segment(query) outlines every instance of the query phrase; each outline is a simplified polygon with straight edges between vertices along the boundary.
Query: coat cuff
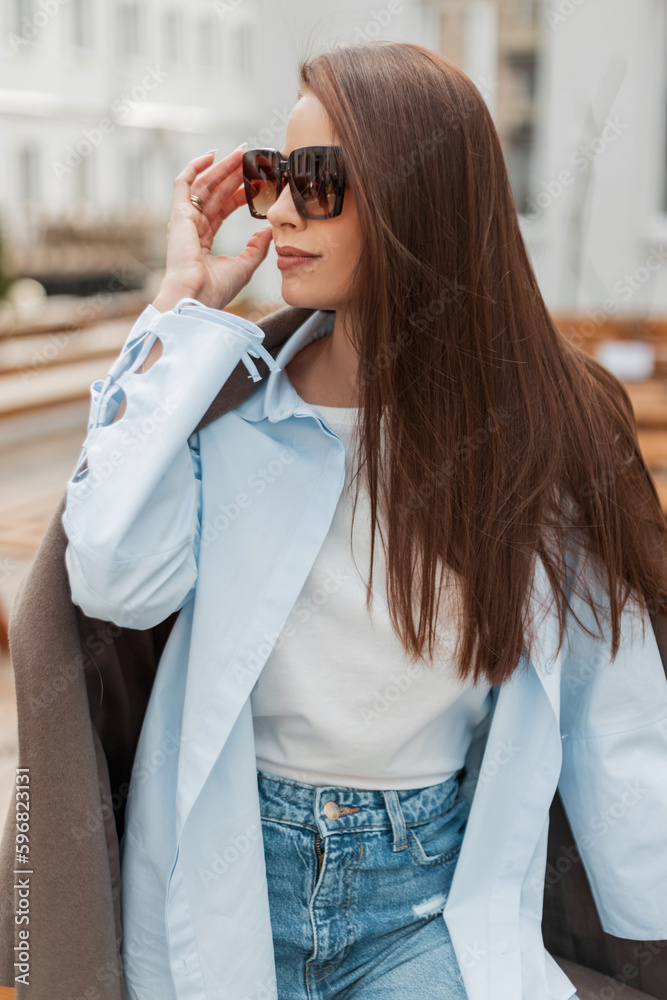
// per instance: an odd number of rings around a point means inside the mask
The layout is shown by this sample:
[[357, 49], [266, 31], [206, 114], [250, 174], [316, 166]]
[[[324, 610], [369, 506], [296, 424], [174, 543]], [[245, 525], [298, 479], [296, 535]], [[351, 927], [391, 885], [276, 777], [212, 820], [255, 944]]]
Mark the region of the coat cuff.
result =
[[[247, 338], [248, 346], [240, 359], [255, 382], [262, 379], [250, 357], [262, 357], [271, 371], [280, 369], [270, 354], [261, 344], [265, 333], [252, 322], [234, 314], [206, 306], [197, 299], [184, 297], [169, 311], [162, 313], [149, 303], [134, 323], [121, 349], [120, 355], [112, 365], [105, 379], [97, 379], [90, 385], [91, 401], [87, 431], [112, 423], [124, 395], [123, 385], [127, 383], [146, 359], [165, 322], [165, 317], [181, 317], [184, 337], [190, 333], [186, 328], [202, 322], [233, 330]], [[148, 376], [153, 367], [160, 366], [164, 356], [165, 346], [163, 341], [163, 353], [147, 372], [139, 373], [138, 377], [142, 378]]]

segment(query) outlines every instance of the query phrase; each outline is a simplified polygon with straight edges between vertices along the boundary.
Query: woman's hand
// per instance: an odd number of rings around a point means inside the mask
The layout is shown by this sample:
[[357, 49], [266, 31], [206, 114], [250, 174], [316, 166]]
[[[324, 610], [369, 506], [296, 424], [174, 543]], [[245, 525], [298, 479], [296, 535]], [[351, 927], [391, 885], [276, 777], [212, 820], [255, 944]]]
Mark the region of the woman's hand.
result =
[[[237, 257], [211, 255], [213, 240], [223, 221], [239, 206], [247, 204], [241, 170], [244, 144], [210, 167], [211, 152], [189, 162], [174, 180], [174, 195], [170, 218], [167, 229], [168, 241], [165, 276], [153, 305], [160, 311], [168, 311], [183, 297], [193, 297], [209, 307], [222, 309], [237, 295], [266, 256], [271, 239], [272, 227], [267, 224], [253, 234]], [[205, 204], [202, 212], [190, 202], [190, 194], [197, 195]]]

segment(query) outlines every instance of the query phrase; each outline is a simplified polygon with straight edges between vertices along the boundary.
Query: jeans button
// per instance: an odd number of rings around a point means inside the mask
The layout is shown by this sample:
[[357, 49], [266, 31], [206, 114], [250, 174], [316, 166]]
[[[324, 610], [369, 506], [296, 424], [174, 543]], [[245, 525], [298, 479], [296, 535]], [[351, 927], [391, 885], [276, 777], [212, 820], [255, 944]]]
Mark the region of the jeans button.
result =
[[340, 810], [338, 804], [332, 800], [328, 800], [324, 805], [323, 810], [325, 814], [329, 819], [334, 820], [338, 819], [340, 814]]

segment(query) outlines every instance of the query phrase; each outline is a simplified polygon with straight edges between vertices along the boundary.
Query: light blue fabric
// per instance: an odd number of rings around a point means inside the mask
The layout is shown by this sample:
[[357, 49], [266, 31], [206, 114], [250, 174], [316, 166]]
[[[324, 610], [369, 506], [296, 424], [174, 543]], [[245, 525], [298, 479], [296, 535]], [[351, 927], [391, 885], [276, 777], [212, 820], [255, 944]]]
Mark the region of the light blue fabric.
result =
[[[333, 314], [316, 310], [284, 343], [268, 376], [249, 399], [196, 433], [194, 429], [237, 364], [261, 353], [262, 330], [248, 321], [185, 298], [164, 315], [150, 306], [139, 316], [106, 380], [93, 383], [89, 428], [77, 470], [68, 483], [63, 524], [69, 541], [65, 555], [73, 599], [87, 615], [145, 630], [181, 609], [162, 655], [136, 752], [121, 848], [123, 953], [128, 1000], [276, 1000], [275, 969], [249, 695], [299, 593], [329, 527], [344, 480], [344, 449], [341, 440], [297, 394], [283, 368], [301, 347], [331, 329]], [[612, 664], [608, 642], [588, 637], [570, 617], [566, 644], [556, 655], [558, 624], [543, 563], [537, 559], [530, 611], [538, 621], [535, 642], [510, 682], [493, 689], [492, 711], [472, 740], [462, 790], [472, 805], [444, 913], [469, 1000], [568, 1000], [575, 988], [544, 948], [541, 932], [549, 808], [558, 786], [580, 853], [571, 863], [583, 863], [605, 932], [630, 939], [667, 940], [667, 682], [649, 619], [643, 640], [636, 601], [625, 604], [620, 652]], [[163, 354], [145, 374], [136, 372], [159, 335]], [[592, 567], [572, 564], [572, 572], [596, 582]], [[128, 408], [119, 422], [111, 423], [124, 391]], [[572, 604], [579, 618], [591, 616], [576, 595]]]

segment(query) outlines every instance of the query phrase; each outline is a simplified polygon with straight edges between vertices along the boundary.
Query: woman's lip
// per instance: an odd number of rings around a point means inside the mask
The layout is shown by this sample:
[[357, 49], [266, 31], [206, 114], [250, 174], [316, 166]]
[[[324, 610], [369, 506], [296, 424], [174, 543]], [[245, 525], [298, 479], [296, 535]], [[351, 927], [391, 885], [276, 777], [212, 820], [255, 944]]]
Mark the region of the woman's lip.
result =
[[278, 256], [277, 263], [278, 268], [282, 270], [290, 269], [321, 258], [318, 256], [294, 256], [285, 254]]

